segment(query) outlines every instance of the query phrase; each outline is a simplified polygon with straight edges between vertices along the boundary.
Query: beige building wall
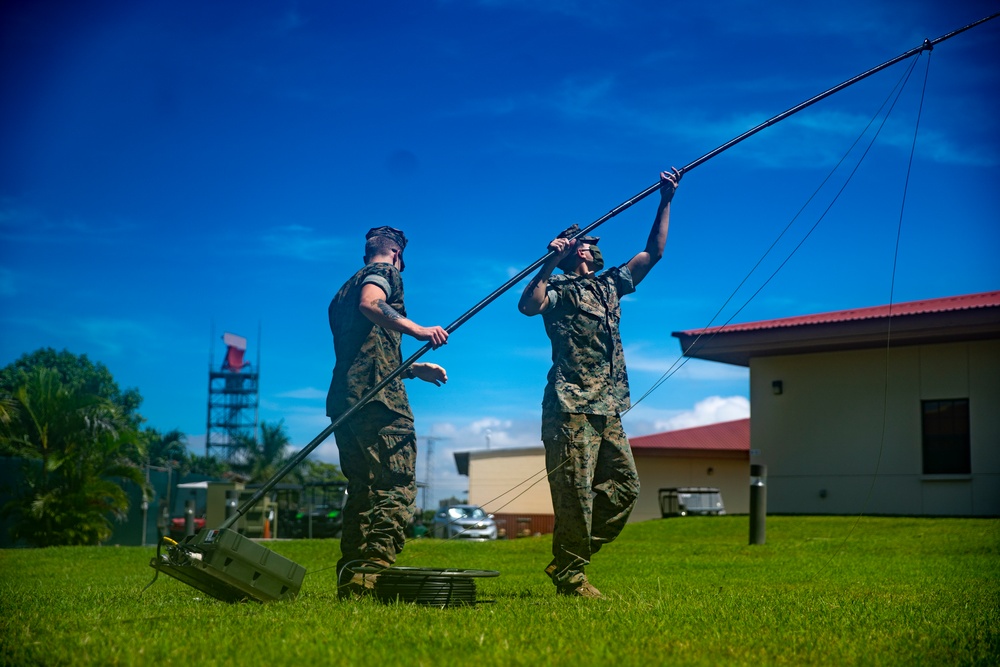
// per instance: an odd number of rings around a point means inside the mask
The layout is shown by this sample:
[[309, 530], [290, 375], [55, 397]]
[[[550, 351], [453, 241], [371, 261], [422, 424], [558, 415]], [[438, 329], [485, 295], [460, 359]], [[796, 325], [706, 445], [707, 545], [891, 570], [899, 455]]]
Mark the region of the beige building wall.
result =
[[[544, 449], [488, 450], [470, 452], [469, 467], [469, 502], [483, 507], [487, 512], [495, 514], [552, 514], [553, 510], [548, 482], [545, 476]], [[641, 487], [638, 502], [629, 522], [660, 518], [658, 492], [661, 487], [707, 486], [720, 488], [727, 512], [733, 514], [749, 512], [749, 465], [746, 459], [665, 456], [638, 454], [635, 459]]]
[[539, 447], [530, 449], [488, 450], [469, 452], [469, 502], [483, 507], [490, 514], [554, 514], [545, 470], [544, 449]]
[[226, 482], [207, 482], [206, 501], [206, 526], [210, 528], [215, 528], [222, 524], [226, 518], [226, 492], [232, 490], [243, 491], [244, 487], [244, 483]]
[[629, 522], [661, 518], [659, 499], [659, 488], [699, 486], [719, 488], [727, 514], [745, 514], [749, 512], [749, 462], [745, 460], [700, 457], [696, 458], [636, 455], [636, 465], [640, 480], [640, 495]]
[[[901, 347], [889, 350], [877, 349], [755, 358], [751, 360], [751, 462], [768, 464], [768, 511], [772, 513], [818, 514], [874, 514], [1000, 516], [1000, 340]], [[921, 400], [970, 398], [972, 475], [927, 476], [922, 473]], [[772, 382], [782, 381], [782, 394], [774, 395]]]

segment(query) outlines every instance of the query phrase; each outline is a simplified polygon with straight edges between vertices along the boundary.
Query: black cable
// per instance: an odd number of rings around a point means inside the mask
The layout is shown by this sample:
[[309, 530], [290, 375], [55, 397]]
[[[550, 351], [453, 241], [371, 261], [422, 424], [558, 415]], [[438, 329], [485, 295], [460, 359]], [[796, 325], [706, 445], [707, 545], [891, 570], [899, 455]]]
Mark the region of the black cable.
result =
[[[154, 576], [152, 580], [140, 591], [140, 595], [153, 585], [157, 579], [160, 572], [159, 568], [157, 566], [154, 570]], [[154, 562], [159, 564], [161, 557], [161, 550], [162, 538], [157, 541], [156, 554]]]
[[396, 567], [379, 571], [375, 586], [375, 597], [383, 603], [406, 602], [427, 606], [446, 607], [474, 606], [477, 602], [475, 578], [499, 576], [499, 571], [456, 569], [444, 569]]

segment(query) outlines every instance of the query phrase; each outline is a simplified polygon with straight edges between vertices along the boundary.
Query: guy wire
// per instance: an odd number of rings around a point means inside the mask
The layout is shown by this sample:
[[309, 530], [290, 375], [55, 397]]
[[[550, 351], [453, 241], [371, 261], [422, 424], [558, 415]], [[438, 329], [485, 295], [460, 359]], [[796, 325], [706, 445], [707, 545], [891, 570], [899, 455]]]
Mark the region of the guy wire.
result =
[[[220, 529], [230, 529], [254, 505], [273, 489], [275, 485], [298, 465], [328, 437], [334, 432], [335, 428], [361, 407], [385, 386], [433, 347], [428, 342], [390, 373], [384, 377], [353, 405], [335, 419], [305, 446], [296, 452], [284, 466], [253, 493], [251, 497], [237, 507], [235, 512], [220, 525]], [[882, 70], [981, 24], [1000, 16], [998, 12], [932, 40], [925, 39], [923, 44], [843, 82], [775, 116], [734, 138], [685, 166], [680, 171], [684, 173], [759, 132], [824, 99]], [[550, 252], [524, 269], [449, 325], [445, 330], [450, 334], [519, 281], [554, 255], [554, 250]], [[659, 189], [659, 183], [655, 183], [582, 229], [571, 238], [579, 238]]]
[[[763, 261], [822, 188], [851, 153], [874, 122], [891, 97], [892, 103], [874, 135], [852, 171], [833, 199], [807, 233], [791, 251], [778, 267], [744, 303], [717, 331], [713, 332], [709, 340], [731, 322], [769, 283], [801, 247], [826, 216], [850, 182], [864, 160], [891, 114], [916, 64], [914, 60], [897, 82], [865, 128], [841, 159], [775, 240], [712, 318], [706, 328], [710, 326]], [[795, 112], [874, 73], [879, 70], [912, 54], [920, 55], [924, 50], [931, 51], [934, 45], [980, 24], [997, 17], [1000, 13], [996, 13], [938, 38], [933, 40], [925, 40], [922, 46], [868, 71], [795, 107], [723, 145], [685, 168], [685, 172], [763, 128], [781, 120]], [[620, 414], [625, 414], [648, 396], [690, 359], [684, 355], [691, 351], [704, 334], [700, 334], [692, 343], [661, 377], [658, 381], [628, 408]], [[581, 236], [597, 226], [606, 219], [623, 210], [656, 189], [654, 186], [621, 205], [602, 218], [583, 229], [579, 234]], [[884, 440], [886, 403], [887, 398], [884, 393], [882, 438], [879, 455], [880, 462]], [[487, 505], [509, 493], [540, 473], [536, 473], [490, 501]], [[522, 495], [540, 481], [541, 476], [526, 489], [498, 509], [502, 509]], [[898, 230], [896, 255], [894, 257], [892, 282], [894, 282], [896, 266], [895, 262], [898, 255]], [[925, 80], [920, 103], [921, 110], [927, 77], [925, 72]], [[866, 507], [874, 486], [874, 479], [864, 506]], [[886, 392], [888, 380], [888, 358], [886, 372]], [[887, 331], [887, 356], [889, 341], [889, 331]], [[567, 462], [567, 457], [553, 472]], [[891, 313], [891, 293], [890, 295], [890, 317]], [[910, 162], [912, 166], [912, 147]], [[909, 169], [906, 176], [908, 184]], [[893, 93], [898, 89], [894, 98]], [[875, 473], [877, 477], [878, 465]], [[927, 69], [929, 70], [929, 57]]]
[[[515, 501], [544, 479], [558, 470], [571, 460], [571, 457], [567, 457], [548, 473], [544, 468], [525, 479], [514, 486], [482, 504], [483, 509], [487, 507], [528, 482], [537, 477], [528, 487], [496, 509], [492, 510], [493, 513], [503, 509]], [[460, 536], [464, 530], [451, 536], [446, 539], [454, 539]], [[459, 520], [455, 518], [444, 527], [450, 527]], [[426, 535], [412, 539], [423, 539], [427, 537]]]
[[[889, 108], [867, 146], [836, 195], [806, 234], [764, 282], [726, 321], [719, 329], [711, 334], [709, 341], [739, 314], [785, 266], [825, 218], [854, 176], [884, 127], [907, 83], [917, 61], [914, 60], [896, 82], [865, 127], [837, 163], [742, 280], [712, 318], [706, 328], [712, 324], [800, 216], [854, 150], [891, 100]], [[542, 469], [481, 505], [485, 508], [534, 479], [528, 487], [493, 511], [502, 510], [568, 462], [568, 457], [549, 473]], [[622, 416], [647, 397], [689, 361], [685, 354], [693, 349], [704, 334], [700, 334], [654, 385], [622, 412]], [[455, 539], [461, 536], [460, 532], [446, 539]], [[455, 518], [445, 526], [451, 526], [459, 520]], [[412, 539], [425, 539], [425, 535]]]
[[[916, 63], [915, 59], [897, 81], [868, 123], [844, 154], [768, 248], [741, 281], [703, 329], [709, 328], [793, 225], [854, 150], [882, 112], [891, 99], [892, 104], [865, 150], [847, 179], [828, 206], [806, 234], [772, 273], [742, 305], [717, 330], [712, 332], [706, 342], [710, 341], [728, 325], [770, 282], [781, 270], [815, 230], [830, 210], [851, 180], [877, 138], [900, 96]], [[621, 414], [624, 415], [656, 390], [690, 360], [686, 355], [694, 349], [705, 333], [699, 333], [695, 339], [675, 360], [657, 381]]]
[[[733, 315], [720, 327], [718, 331], [713, 332], [712, 337], [732, 321], [733, 318], [747, 306], [777, 274], [804, 243], [821, 222], [837, 200], [863, 161], [888, 118], [891, 112], [899, 98], [899, 94], [897, 94], [888, 112], [880, 125], [878, 130], [857, 164], [842, 187], [817, 221], [810, 229], [809, 231], [780, 265], [767, 279]], [[842, 163], [874, 121], [881, 109], [884, 108], [885, 102], [883, 102], [882, 106], [859, 137], [852, 146], [845, 154], [827, 177], [820, 185], [811, 197], [807, 201], [799, 211], [775, 240], [737, 287], [705, 328], [710, 326], [743, 285], [756, 270], [762, 261], [771, 251], [799, 216], [804, 209], [812, 200], [812, 199], [825, 184]], [[703, 334], [700, 334], [682, 354], [684, 361], [677, 365], [681, 358], [680, 356], [652, 387], [648, 390], [627, 409], [621, 413], [626, 414], [629, 410], [647, 397], [661, 385], [664, 381], [670, 377], [690, 359], [688, 357], [684, 357], [694, 346], [699, 341]], [[926, 39], [923, 50], [932, 50], [933, 45], [971, 28], [983, 22], [1000, 16], [1000, 13], [990, 16], [932, 41]], [[887, 398], [884, 392], [883, 405], [883, 416], [882, 439], [880, 444], [879, 457], [876, 468], [875, 474], [877, 477], [878, 465], [881, 459], [882, 449], [884, 445], [884, 437], [886, 413], [887, 408], [886, 404]], [[856, 81], [891, 63], [899, 59], [897, 59], [879, 67], [869, 71], [837, 87], [836, 90], [840, 90], [847, 85]], [[542, 471], [530, 476], [526, 479], [498, 496], [487, 503], [489, 504], [509, 493], [542, 472]], [[891, 299], [894, 288], [895, 270], [896, 269], [895, 258], [898, 257], [898, 234], [897, 241], [896, 255], [894, 257], [892, 283], [890, 290], [890, 318], [891, 316]], [[542, 479], [540, 477], [526, 489], [498, 509], [502, 509], [532, 488], [536, 484]], [[612, 211], [613, 214], [637, 201], [643, 197], [646, 193], [644, 192], [623, 205]], [[887, 391], [888, 375], [888, 352], [891, 328], [891, 321], [887, 332], [887, 354], [886, 377], [886, 388], [883, 392]], [[915, 61], [901, 78], [904, 82], [904, 87], [915, 64]], [[871, 496], [875, 481], [874, 478], [872, 484], [865, 502], [865, 508]], [[594, 227], [599, 223], [593, 223], [580, 232], [581, 235]], [[923, 95], [926, 89], [926, 72], [925, 74], [924, 91], [921, 98], [921, 111], [922, 109]], [[561, 463], [552, 472], [568, 462], [569, 457]], [[709, 156], [714, 156], [717, 152], [721, 152], [721, 147], [714, 152]], [[457, 328], [457, 323], [449, 328]], [[898, 81], [893, 90], [900, 85]], [[907, 184], [908, 186], [909, 169], [907, 175]], [[904, 188], [904, 206], [906, 193]], [[819, 100], [815, 98], [808, 103]], [[914, 143], [915, 147], [916, 134], [915, 130]], [[746, 136], [746, 132], [745, 135], [741, 135], [740, 140]], [[911, 166], [912, 164], [912, 147], [911, 149]], [[804, 105], [794, 108], [797, 110]], [[902, 218], [899, 223], [901, 228]], [[929, 58], [927, 70], [929, 70]], [[724, 146], [728, 147], [732, 142]], [[611, 214], [604, 217], [611, 217]], [[902, 87], [899, 92], [901, 95]], [[330, 568], [321, 568], [325, 570]], [[317, 572], [322, 570], [313, 570]], [[836, 92], [832, 88], [831, 91]], [[902, 209], [901, 211], [901, 219], [902, 217]], [[890, 97], [892, 93], [890, 90]], [[860, 522], [860, 515], [858, 520]], [[603, 222], [603, 220], [597, 222]]]
[[[876, 140], [892, 112], [903, 91], [917, 61], [913, 60], [894, 85], [866, 126], [841, 158], [757, 262], [719, 309], [705, 328], [709, 327], [795, 222], [806, 208], [854, 150], [890, 101], [893, 101], [878, 127], [858, 161], [833, 199], [807, 233], [778, 267], [738, 310], [731, 315], [718, 331], [712, 333], [710, 340], [739, 314], [781, 270], [815, 230], [832, 208], [854, 176]], [[495, 510], [503, 509], [569, 461], [569, 456], [549, 473], [545, 474], [545, 469], [535, 473], [482, 505], [486, 507], [538, 476], [536, 480], [525, 489]], [[629, 407], [621, 413], [623, 415], [648, 396], [685, 364], [690, 359], [681, 355], [657, 382]], [[685, 352], [689, 352], [703, 335], [699, 334]], [[452, 539], [461, 535], [459, 533], [448, 538]], [[453, 520], [448, 527], [458, 520]]]
[[889, 367], [890, 359], [892, 310], [894, 297], [895, 279], [898, 262], [899, 247], [909, 183], [922, 112], [923, 103], [925, 98], [930, 65], [930, 55], [928, 55], [925, 71], [925, 75], [915, 124], [900, 206], [890, 279], [885, 352], [885, 366], [882, 408], [882, 423], [878, 453], [871, 483], [859, 514], [847, 534], [827, 560], [827, 566], [838, 555], [852, 535], [863, 517], [871, 500], [879, 471], [885, 443], [888, 407]]

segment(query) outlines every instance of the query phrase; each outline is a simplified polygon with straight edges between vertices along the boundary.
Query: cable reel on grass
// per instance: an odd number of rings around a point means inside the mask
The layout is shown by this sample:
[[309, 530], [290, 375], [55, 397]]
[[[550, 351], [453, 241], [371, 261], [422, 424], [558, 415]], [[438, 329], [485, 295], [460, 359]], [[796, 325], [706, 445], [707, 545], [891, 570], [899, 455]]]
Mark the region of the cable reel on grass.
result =
[[375, 585], [375, 597], [382, 603], [406, 602], [420, 605], [444, 608], [466, 606], [476, 606], [477, 600], [475, 578], [498, 577], [500, 572], [492, 570], [442, 568], [402, 567], [395, 566], [388, 568], [363, 566], [352, 569], [356, 573], [378, 575]]

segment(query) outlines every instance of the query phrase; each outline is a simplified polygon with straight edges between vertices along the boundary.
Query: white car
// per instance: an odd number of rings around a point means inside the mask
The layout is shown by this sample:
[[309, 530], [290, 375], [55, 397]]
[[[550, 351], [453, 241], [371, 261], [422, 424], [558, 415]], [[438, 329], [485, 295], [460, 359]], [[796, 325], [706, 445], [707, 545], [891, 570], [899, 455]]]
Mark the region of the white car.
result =
[[493, 540], [497, 539], [497, 527], [492, 514], [487, 514], [481, 507], [473, 505], [453, 505], [440, 509], [434, 517], [431, 530], [434, 537], [444, 539], [459, 539], [479, 541]]

